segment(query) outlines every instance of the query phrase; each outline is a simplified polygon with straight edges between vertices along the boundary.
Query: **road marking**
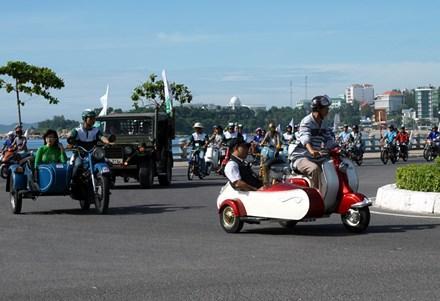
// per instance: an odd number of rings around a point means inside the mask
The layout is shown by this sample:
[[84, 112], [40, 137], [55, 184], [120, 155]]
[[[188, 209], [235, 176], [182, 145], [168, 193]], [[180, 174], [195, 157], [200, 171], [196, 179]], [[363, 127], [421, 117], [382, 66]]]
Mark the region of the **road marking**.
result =
[[418, 218], [431, 219], [440, 219], [440, 216], [428, 216], [420, 215], [402, 214], [393, 213], [374, 211], [370, 211], [371, 213], [381, 215], [386, 215], [400, 217]]

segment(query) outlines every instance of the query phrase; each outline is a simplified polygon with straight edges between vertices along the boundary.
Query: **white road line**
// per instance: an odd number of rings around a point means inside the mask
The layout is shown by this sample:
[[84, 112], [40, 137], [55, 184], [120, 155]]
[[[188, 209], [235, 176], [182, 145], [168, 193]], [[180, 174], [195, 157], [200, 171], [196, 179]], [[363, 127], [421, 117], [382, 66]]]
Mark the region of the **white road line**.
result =
[[384, 215], [402, 217], [416, 218], [431, 219], [440, 219], [440, 216], [429, 216], [419, 215], [401, 214], [393, 213], [374, 211], [370, 211], [371, 213], [380, 215]]

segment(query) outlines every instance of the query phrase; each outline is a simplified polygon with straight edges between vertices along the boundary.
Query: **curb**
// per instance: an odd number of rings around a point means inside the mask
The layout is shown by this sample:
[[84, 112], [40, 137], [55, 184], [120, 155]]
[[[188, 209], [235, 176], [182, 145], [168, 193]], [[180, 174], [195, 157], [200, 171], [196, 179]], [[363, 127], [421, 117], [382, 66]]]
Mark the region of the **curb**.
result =
[[411, 191], [410, 190], [398, 189], [395, 184], [389, 184], [378, 188], [376, 199], [374, 203], [375, 207], [396, 211], [408, 212], [424, 214], [433, 214], [440, 215], [440, 193]]

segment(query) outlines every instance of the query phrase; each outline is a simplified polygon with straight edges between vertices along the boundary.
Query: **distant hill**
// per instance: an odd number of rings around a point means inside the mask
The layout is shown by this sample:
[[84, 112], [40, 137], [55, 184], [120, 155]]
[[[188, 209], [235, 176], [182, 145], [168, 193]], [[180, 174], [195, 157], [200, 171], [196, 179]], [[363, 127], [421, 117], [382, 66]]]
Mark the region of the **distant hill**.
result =
[[[18, 123], [11, 123], [13, 124], [6, 125], [0, 124], [0, 134], [3, 134], [8, 132], [9, 131], [14, 130], [14, 129], [17, 124]], [[23, 123], [23, 128], [26, 129], [32, 127], [36, 128], [38, 125], [37, 121], [36, 123]]]

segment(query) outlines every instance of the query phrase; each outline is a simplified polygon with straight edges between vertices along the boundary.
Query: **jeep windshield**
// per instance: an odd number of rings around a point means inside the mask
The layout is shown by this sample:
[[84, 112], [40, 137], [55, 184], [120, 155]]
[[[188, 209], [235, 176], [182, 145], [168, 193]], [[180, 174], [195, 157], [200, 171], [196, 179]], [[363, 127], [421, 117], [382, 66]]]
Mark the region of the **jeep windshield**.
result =
[[105, 134], [112, 135], [142, 136], [146, 136], [153, 137], [153, 121], [151, 118], [143, 119], [115, 119], [107, 120], [100, 122], [103, 126], [103, 130]]

